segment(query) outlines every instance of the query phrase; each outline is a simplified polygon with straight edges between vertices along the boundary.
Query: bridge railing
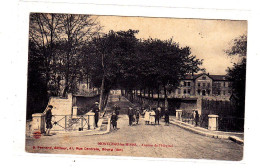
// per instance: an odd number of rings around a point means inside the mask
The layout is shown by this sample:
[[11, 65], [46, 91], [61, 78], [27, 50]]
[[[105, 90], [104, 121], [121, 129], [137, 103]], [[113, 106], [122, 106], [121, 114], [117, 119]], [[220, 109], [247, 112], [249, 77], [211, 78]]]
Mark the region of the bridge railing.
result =
[[76, 116], [68, 115], [53, 115], [51, 123], [52, 123], [52, 131], [81, 131], [90, 129], [89, 126], [89, 116], [87, 115]]

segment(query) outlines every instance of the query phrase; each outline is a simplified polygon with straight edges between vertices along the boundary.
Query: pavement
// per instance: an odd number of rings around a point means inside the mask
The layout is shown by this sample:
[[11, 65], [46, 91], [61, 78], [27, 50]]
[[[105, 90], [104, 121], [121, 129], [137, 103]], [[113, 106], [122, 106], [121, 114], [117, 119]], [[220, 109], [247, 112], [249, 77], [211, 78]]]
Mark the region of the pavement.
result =
[[244, 144], [244, 133], [240, 132], [232, 132], [216, 131], [212, 131], [205, 128], [199, 127], [195, 127], [194, 125], [183, 122], [178, 120], [174, 117], [170, 117], [170, 123], [178, 126], [184, 129], [188, 130], [197, 134], [205, 136], [219, 139], [223, 139], [232, 140], [232, 141], [240, 144]]

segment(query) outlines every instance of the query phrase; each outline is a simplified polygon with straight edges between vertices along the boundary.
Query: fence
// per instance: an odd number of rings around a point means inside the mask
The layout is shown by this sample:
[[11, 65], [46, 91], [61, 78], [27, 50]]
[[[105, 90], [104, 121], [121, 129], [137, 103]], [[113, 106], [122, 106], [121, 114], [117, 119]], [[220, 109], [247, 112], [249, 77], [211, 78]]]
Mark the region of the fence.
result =
[[51, 122], [53, 126], [52, 129], [52, 131], [77, 131], [88, 130], [89, 128], [88, 124], [89, 122], [89, 116], [85, 115], [83, 117], [83, 115], [78, 117], [74, 117], [71, 115], [54, 115]]
[[181, 121], [191, 124], [192, 124], [196, 123], [194, 122], [194, 118], [193, 111], [191, 110], [184, 110], [186, 109], [182, 110]]

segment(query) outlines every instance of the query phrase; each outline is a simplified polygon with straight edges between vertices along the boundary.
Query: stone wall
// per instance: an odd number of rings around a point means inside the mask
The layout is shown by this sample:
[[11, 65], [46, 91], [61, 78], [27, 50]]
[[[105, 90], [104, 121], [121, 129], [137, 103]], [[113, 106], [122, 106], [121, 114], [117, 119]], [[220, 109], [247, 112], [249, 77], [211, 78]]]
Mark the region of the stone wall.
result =
[[51, 97], [49, 101], [48, 105], [52, 105], [53, 106], [52, 113], [54, 115], [71, 115], [72, 113], [72, 94], [68, 94], [68, 98]]

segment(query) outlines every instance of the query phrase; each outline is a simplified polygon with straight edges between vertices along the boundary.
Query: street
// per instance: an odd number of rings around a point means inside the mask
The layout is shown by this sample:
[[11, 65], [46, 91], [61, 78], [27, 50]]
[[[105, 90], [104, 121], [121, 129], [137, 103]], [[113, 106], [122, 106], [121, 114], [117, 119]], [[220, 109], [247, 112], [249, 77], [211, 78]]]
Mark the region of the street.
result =
[[[125, 113], [119, 115], [118, 124], [118, 130], [111, 130], [109, 134], [88, 136], [83, 134], [79, 136], [64, 134], [64, 136], [43, 136], [38, 139], [30, 138], [26, 139], [26, 151], [36, 153], [50, 153], [69, 154], [92, 155], [102, 155], [125, 156], [148, 157], [171, 158], [207, 159], [222, 160], [241, 160], [243, 156], [243, 145], [237, 144], [231, 141], [211, 138], [192, 133], [172, 124], [165, 126], [163, 120], [160, 120], [160, 125], [145, 125], [142, 117], [138, 125], [128, 126], [128, 117]], [[124, 112], [129, 102], [124, 98], [119, 101], [114, 97], [112, 96], [110, 104], [111, 104], [116, 102], [121, 108]]]

